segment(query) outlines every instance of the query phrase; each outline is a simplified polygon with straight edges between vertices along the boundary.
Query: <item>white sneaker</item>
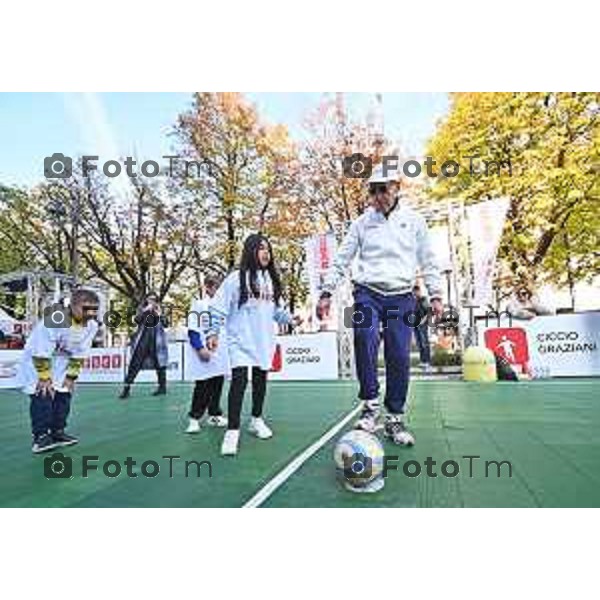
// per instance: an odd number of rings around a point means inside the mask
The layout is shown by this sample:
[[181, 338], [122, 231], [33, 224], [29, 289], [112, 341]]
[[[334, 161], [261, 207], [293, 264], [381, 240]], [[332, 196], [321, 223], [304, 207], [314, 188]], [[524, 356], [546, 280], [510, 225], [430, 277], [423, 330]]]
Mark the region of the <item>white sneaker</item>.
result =
[[189, 434], [193, 434], [197, 433], [201, 431], [200, 423], [198, 419], [190, 418], [188, 426], [186, 430], [185, 429], [185, 433]]
[[415, 446], [415, 440], [414, 436], [406, 427], [403, 421], [403, 417], [399, 415], [387, 415], [384, 432], [385, 436], [392, 440], [393, 443], [402, 446]]
[[207, 425], [212, 427], [223, 428], [227, 427], [228, 423], [227, 418], [221, 415], [215, 416], [209, 416], [206, 421]]
[[235, 456], [238, 451], [240, 432], [239, 430], [226, 430], [223, 440], [221, 448], [221, 454], [224, 456]]
[[271, 429], [269, 428], [261, 417], [252, 417], [250, 423], [248, 430], [260, 439], [268, 439], [272, 437], [273, 433]]
[[354, 428], [362, 430], [372, 434], [374, 434], [381, 428], [378, 423], [380, 415], [380, 405], [378, 399], [363, 401], [363, 407], [359, 419], [355, 424]]

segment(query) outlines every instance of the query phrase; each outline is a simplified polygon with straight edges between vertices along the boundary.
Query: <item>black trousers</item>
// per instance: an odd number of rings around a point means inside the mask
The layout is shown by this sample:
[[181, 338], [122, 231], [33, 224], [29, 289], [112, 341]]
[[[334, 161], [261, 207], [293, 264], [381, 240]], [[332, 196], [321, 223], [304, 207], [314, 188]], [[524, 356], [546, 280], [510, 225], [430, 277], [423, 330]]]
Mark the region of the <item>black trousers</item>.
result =
[[[142, 353], [134, 353], [129, 364], [125, 380], [125, 384], [129, 386], [134, 382], [142, 367], [145, 357]], [[166, 367], [162, 367], [156, 366], [156, 370], [158, 383], [160, 389], [166, 389]], [[155, 359], [155, 364], [158, 364]]]
[[[242, 404], [248, 381], [248, 367], [237, 367], [232, 369], [232, 381], [229, 389], [228, 402], [228, 429], [238, 430], [240, 427], [240, 421]], [[252, 417], [260, 417], [262, 414], [266, 392], [266, 385], [268, 372], [257, 367], [252, 367]]]
[[224, 381], [224, 376], [218, 376], [203, 380], [197, 380], [193, 391], [192, 404], [189, 416], [194, 419], [201, 419], [208, 407], [208, 412], [209, 416], [219, 416], [223, 414], [220, 406], [220, 402]]

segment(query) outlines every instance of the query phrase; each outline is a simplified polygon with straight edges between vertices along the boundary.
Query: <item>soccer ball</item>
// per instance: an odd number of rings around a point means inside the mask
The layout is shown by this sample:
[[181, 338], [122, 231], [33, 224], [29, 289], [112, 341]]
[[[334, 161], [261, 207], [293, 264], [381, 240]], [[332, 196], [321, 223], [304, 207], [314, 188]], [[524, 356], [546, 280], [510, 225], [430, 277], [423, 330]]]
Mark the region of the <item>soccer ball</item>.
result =
[[334, 456], [338, 477], [352, 488], [364, 488], [382, 475], [384, 462], [384, 449], [378, 438], [371, 434], [361, 430], [354, 430], [345, 434], [337, 443], [334, 450]]

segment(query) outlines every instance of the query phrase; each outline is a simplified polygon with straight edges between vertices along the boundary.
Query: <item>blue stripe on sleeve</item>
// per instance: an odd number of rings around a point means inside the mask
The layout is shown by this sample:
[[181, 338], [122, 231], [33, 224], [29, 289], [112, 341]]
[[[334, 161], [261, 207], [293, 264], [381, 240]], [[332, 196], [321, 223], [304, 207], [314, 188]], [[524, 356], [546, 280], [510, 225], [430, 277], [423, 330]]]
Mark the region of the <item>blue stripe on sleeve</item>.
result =
[[190, 331], [192, 330], [188, 331], [188, 337], [191, 344], [194, 349], [198, 350], [203, 348], [204, 347], [200, 333], [196, 331]]

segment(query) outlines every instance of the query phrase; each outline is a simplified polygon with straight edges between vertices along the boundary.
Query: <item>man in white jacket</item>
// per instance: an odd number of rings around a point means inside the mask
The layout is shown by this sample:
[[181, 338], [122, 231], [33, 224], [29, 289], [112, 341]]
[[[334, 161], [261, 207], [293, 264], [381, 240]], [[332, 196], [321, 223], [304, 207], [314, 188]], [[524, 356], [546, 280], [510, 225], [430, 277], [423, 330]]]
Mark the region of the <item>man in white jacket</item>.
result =
[[414, 436], [405, 428], [404, 417], [410, 370], [410, 348], [415, 319], [415, 299], [412, 292], [418, 266], [429, 293], [431, 308], [436, 316], [441, 316], [443, 310], [440, 273], [429, 240], [425, 219], [407, 206], [400, 194], [400, 179], [397, 171], [378, 169], [369, 180], [370, 207], [352, 223], [323, 285], [318, 309], [328, 313], [332, 293], [344, 277], [356, 257], [353, 279], [355, 303], [353, 309], [345, 309], [345, 326], [354, 328], [354, 344], [357, 373], [360, 385], [359, 397], [363, 402], [363, 410], [356, 427], [372, 433], [376, 431], [380, 411], [379, 386], [377, 374], [380, 337], [383, 329], [386, 370], [385, 405], [387, 413], [384, 431], [386, 436], [398, 445], [414, 445]]

